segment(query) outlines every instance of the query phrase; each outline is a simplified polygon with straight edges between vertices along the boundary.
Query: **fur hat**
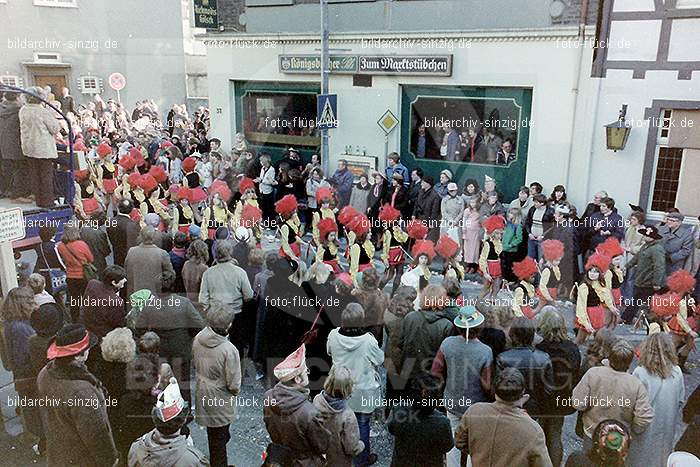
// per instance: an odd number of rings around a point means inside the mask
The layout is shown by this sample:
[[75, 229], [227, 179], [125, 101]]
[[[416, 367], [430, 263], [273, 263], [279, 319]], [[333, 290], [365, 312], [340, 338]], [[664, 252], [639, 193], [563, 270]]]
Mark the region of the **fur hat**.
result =
[[389, 204], [385, 204], [380, 210], [378, 217], [381, 222], [391, 222], [399, 219], [401, 215], [400, 211], [399, 211]]
[[329, 233], [339, 231], [335, 221], [330, 218], [322, 218], [318, 223], [319, 236], [321, 240], [325, 240]]
[[601, 273], [605, 273], [608, 269], [610, 264], [610, 258], [599, 253], [593, 253], [588, 259], [585, 266], [585, 270], [587, 271], [594, 267], [598, 269]]
[[135, 161], [135, 165], [138, 167], [142, 167], [145, 163], [145, 159], [143, 154], [141, 150], [136, 147], [134, 147], [129, 150], [128, 155]]
[[337, 219], [339, 223], [345, 225], [353, 218], [360, 214], [356, 209], [348, 205], [340, 210], [338, 214]]
[[290, 215], [298, 208], [298, 204], [295, 196], [291, 194], [288, 194], [275, 203], [275, 213], [282, 215]]
[[141, 187], [142, 180], [142, 176], [139, 172], [134, 172], [128, 176], [127, 182], [132, 189], [136, 187]]
[[414, 259], [416, 259], [421, 255], [427, 255], [429, 262], [432, 261], [435, 255], [434, 245], [431, 240], [416, 240], [411, 252]]
[[306, 349], [304, 343], [302, 345], [275, 367], [273, 371], [276, 378], [282, 382], [286, 382], [291, 381], [298, 376], [300, 376], [306, 369], [305, 361], [306, 353]]
[[232, 192], [228, 186], [224, 181], [220, 180], [215, 180], [212, 184], [209, 189], [210, 194], [218, 193], [224, 201], [224, 202], [228, 203], [232, 196]]
[[141, 177], [140, 184], [141, 188], [143, 188], [144, 192], [148, 194], [152, 192], [158, 187], [158, 183], [152, 175], [146, 174]]
[[355, 233], [358, 237], [367, 234], [370, 230], [370, 222], [367, 216], [363, 214], [359, 214], [351, 219], [346, 225], [347, 229]]
[[409, 237], [415, 240], [424, 240], [428, 233], [428, 228], [422, 221], [417, 219], [414, 219], [408, 222], [407, 229], [407, 233]]
[[668, 292], [661, 295], [652, 295], [650, 307], [654, 314], [660, 317], [670, 317], [675, 315], [679, 312], [681, 299], [676, 293]]
[[525, 257], [522, 261], [516, 262], [513, 265], [512, 270], [518, 279], [522, 280], [526, 280], [535, 275], [538, 271], [537, 264], [533, 258], [529, 257]]
[[262, 217], [262, 213], [261, 209], [251, 204], [246, 203], [242, 208], [240, 221], [245, 227], [250, 228], [254, 225], [261, 221]]
[[456, 256], [460, 249], [460, 245], [456, 242], [448, 235], [442, 235], [435, 246], [435, 250], [437, 254], [446, 259]]
[[483, 227], [489, 235], [497, 230], [501, 230], [505, 229], [506, 224], [505, 220], [503, 216], [497, 215], [492, 215], [483, 222]]
[[97, 147], [96, 149], [96, 153], [99, 157], [103, 159], [108, 156], [112, 154], [112, 149], [110, 145], [105, 143], [100, 143]]
[[129, 155], [125, 155], [120, 158], [118, 163], [120, 167], [122, 167], [125, 171], [129, 171], [134, 169], [136, 165], [136, 161], [130, 156]]
[[151, 176], [159, 183], [164, 183], [168, 179], [168, 175], [163, 167], [157, 165], [153, 165], [150, 169], [148, 173]]
[[255, 190], [255, 185], [253, 179], [246, 177], [244, 177], [240, 180], [239, 185], [239, 193], [244, 194], [247, 190], [251, 189]]
[[175, 184], [169, 187], [169, 192], [171, 196], [174, 200], [181, 200], [185, 199], [189, 201], [191, 200], [191, 189]]
[[197, 160], [192, 157], [187, 156], [183, 161], [181, 165], [183, 171], [188, 172], [192, 172], [196, 168]]
[[82, 169], [84, 170], [79, 170], [74, 172], [74, 176], [77, 181], [83, 181], [88, 179], [90, 175], [90, 171], [87, 169]]
[[557, 240], [553, 240], [549, 239], [542, 242], [543, 255], [546, 261], [552, 261], [561, 259], [564, 255], [565, 246], [561, 241]]
[[315, 196], [318, 203], [322, 203], [325, 200], [329, 200], [333, 198], [333, 191], [331, 188], [327, 187], [321, 187], [317, 189], [316, 194]]
[[613, 258], [624, 254], [624, 251], [620, 244], [618, 239], [614, 237], [608, 237], [605, 241], [597, 246], [596, 252], [608, 257]]
[[683, 295], [693, 290], [695, 286], [696, 282], [695, 278], [685, 269], [681, 269], [671, 274], [667, 279], [667, 285], [670, 290], [678, 294]]

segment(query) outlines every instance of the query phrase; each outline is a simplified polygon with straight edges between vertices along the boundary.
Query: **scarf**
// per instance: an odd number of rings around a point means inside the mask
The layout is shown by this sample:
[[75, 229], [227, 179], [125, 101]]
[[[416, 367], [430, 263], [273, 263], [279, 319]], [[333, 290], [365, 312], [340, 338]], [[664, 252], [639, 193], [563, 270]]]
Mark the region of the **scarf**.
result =
[[107, 391], [97, 377], [92, 374], [83, 363], [79, 364], [63, 365], [58, 365], [54, 359], [47, 364], [47, 370], [52, 377], [53, 378], [59, 380], [78, 380], [85, 381], [89, 383], [99, 390], [106, 396]]
[[328, 394], [324, 391], [322, 391], [323, 396], [331, 408], [337, 411], [341, 411], [345, 410], [347, 404], [345, 400], [338, 398], [336, 398]]

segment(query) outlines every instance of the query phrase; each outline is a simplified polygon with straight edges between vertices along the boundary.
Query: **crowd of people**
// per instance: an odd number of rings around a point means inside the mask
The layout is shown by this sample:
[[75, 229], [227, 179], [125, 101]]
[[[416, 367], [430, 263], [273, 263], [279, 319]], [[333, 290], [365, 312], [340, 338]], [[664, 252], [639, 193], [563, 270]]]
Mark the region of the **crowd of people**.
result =
[[[385, 171], [355, 174], [342, 159], [333, 174], [324, 174], [318, 155], [305, 162], [300, 152], [290, 147], [280, 160], [251, 148], [240, 134], [228, 151], [208, 131], [205, 108], [192, 119], [177, 105], [162, 124], [152, 101], [141, 101], [130, 117], [117, 102], [78, 110], [72, 145], [85, 156], [75, 173], [74, 219], [60, 229], [43, 226], [34, 271], [4, 297], [2, 308], [2, 362], [14, 377], [19, 412], [49, 465], [230, 465], [227, 451], [241, 398], [249, 397], [242, 382], [257, 380], [267, 389], [261, 405], [270, 443], [262, 447], [264, 466], [369, 466], [380, 460], [372, 448], [371, 427], [383, 424], [394, 439], [391, 466], [489, 465], [578, 466], [663, 465], [680, 450], [698, 456], [698, 390], [686, 395], [683, 372], [695, 371], [688, 359], [695, 347], [700, 230], [671, 208], [661, 223], [651, 222], [639, 206], [624, 220], [610, 194], [600, 191], [581, 213], [567, 198], [566, 188], [557, 184], [548, 197], [540, 182], [521, 187], [517, 197], [508, 203], [493, 179], [457, 181], [446, 168], [436, 181], [419, 167], [408, 170], [397, 153], [388, 154]], [[1, 131], [9, 127], [4, 109], [16, 105], [21, 157], [50, 160], [68, 138], [47, 106], [6, 95], [0, 110]], [[583, 449], [565, 458], [562, 437], [565, 416], [575, 414]], [[648, 334], [637, 349], [614, 332], [624, 323], [643, 329]], [[208, 457], [192, 444], [190, 423], [207, 429]], [[36, 204], [53, 204], [52, 184], [34, 187]], [[4, 165], [3, 181], [13, 180], [16, 165]], [[470, 281], [484, 284], [479, 294], [465, 293]], [[689, 425], [678, 441], [681, 415]], [[42, 140], [42, 145], [25, 145], [25, 140]], [[72, 105], [64, 94], [63, 110]]]

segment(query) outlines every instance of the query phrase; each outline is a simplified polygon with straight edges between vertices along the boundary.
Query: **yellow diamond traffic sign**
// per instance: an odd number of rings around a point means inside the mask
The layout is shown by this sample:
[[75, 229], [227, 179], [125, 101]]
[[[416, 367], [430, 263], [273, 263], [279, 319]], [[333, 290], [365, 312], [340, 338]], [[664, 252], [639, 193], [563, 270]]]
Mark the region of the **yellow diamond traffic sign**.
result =
[[379, 119], [377, 123], [382, 129], [387, 135], [398, 125], [399, 121], [397, 117], [388, 109]]

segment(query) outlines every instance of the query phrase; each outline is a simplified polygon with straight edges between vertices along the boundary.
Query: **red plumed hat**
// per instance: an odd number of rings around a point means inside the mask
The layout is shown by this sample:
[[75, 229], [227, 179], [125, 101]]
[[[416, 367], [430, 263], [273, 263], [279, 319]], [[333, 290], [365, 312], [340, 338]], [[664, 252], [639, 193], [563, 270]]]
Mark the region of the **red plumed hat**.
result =
[[342, 208], [338, 214], [337, 219], [339, 223], [345, 225], [353, 218], [360, 214], [356, 209], [351, 206], [347, 206]]
[[152, 175], [146, 174], [141, 177], [141, 182], [140, 186], [146, 193], [150, 193], [154, 191], [158, 187], [158, 183]]
[[459, 244], [453, 240], [450, 236], [446, 235], [442, 235], [435, 246], [435, 250], [437, 254], [446, 259], [456, 256], [460, 249]]
[[358, 214], [349, 221], [346, 226], [348, 230], [352, 231], [354, 233], [359, 237], [368, 233], [371, 227], [370, 222], [367, 216], [363, 214]]
[[597, 246], [596, 251], [601, 254], [610, 258], [613, 258], [624, 254], [624, 251], [620, 244], [618, 239], [614, 237], [608, 237], [605, 241]]
[[327, 187], [321, 187], [317, 189], [316, 194], [315, 196], [318, 203], [322, 203], [324, 200], [328, 200], [332, 199], [333, 195], [333, 191], [331, 188]]
[[189, 199], [190, 194], [191, 194], [189, 189], [177, 184], [174, 184], [169, 187], [168, 191], [173, 199], [178, 200], [185, 199]]
[[106, 157], [112, 154], [112, 149], [110, 145], [106, 143], [103, 142], [98, 145], [96, 149], [96, 152], [99, 157], [104, 159]]
[[297, 201], [294, 195], [288, 194], [281, 199], [275, 203], [275, 213], [282, 215], [289, 215], [293, 213], [297, 209], [298, 205]]
[[562, 241], [556, 240], [546, 240], [542, 242], [543, 255], [546, 261], [552, 261], [561, 259], [564, 255], [565, 246]]
[[400, 211], [399, 211], [389, 204], [385, 204], [380, 210], [378, 217], [380, 221], [385, 222], [391, 222], [399, 219], [401, 215]]
[[232, 196], [232, 192], [226, 183], [222, 180], [215, 180], [211, 185], [208, 190], [210, 194], [218, 193], [223, 200], [228, 203]]
[[173, 143], [169, 141], [165, 140], [167, 141], [163, 141], [160, 145], [160, 149], [166, 149], [173, 146]]
[[681, 269], [671, 274], [667, 279], [667, 285], [670, 290], [678, 294], [683, 295], [690, 291], [694, 289], [696, 282], [695, 278], [687, 271], [683, 269]]
[[136, 165], [136, 162], [131, 156], [127, 155], [123, 155], [119, 160], [118, 164], [126, 171], [128, 171], [133, 170]]
[[674, 293], [668, 292], [661, 295], [652, 295], [650, 307], [654, 314], [660, 317], [670, 317], [676, 315], [680, 310], [680, 305], [681, 297]]
[[417, 219], [413, 219], [408, 223], [406, 231], [409, 237], [415, 240], [424, 240], [428, 233], [428, 228], [422, 221]]
[[90, 175], [90, 171], [88, 169], [85, 169], [81, 170], [75, 171], [74, 175], [76, 180], [81, 181], [88, 179]]
[[247, 190], [251, 189], [255, 190], [255, 185], [253, 179], [246, 177], [244, 177], [240, 180], [239, 185], [239, 193], [244, 194]]
[[183, 171], [187, 172], [191, 172], [195, 169], [197, 162], [194, 158], [190, 157], [186, 157], [183, 161], [181, 166], [182, 166]]
[[136, 172], [134, 172], [128, 176], [128, 177], [127, 181], [131, 188], [140, 187], [142, 182], [142, 177], [140, 173]]
[[593, 253], [588, 259], [585, 266], [586, 271], [594, 267], [596, 267], [601, 273], [605, 273], [608, 269], [611, 261], [609, 257], [598, 253]]
[[527, 257], [521, 261], [517, 262], [513, 264], [512, 270], [518, 279], [522, 280], [526, 280], [535, 275], [538, 271], [537, 264], [535, 260], [531, 257]]
[[129, 155], [135, 162], [135, 166], [139, 167], [143, 166], [145, 163], [145, 159], [143, 154], [141, 150], [135, 147], [129, 150]]
[[329, 233], [339, 231], [335, 221], [330, 218], [322, 218], [318, 224], [319, 236], [322, 240], [326, 239]]
[[164, 168], [158, 165], [153, 165], [150, 169], [148, 173], [150, 175], [159, 183], [164, 183], [168, 178], [168, 176]]
[[419, 256], [424, 254], [428, 256], [429, 261], [432, 261], [435, 255], [434, 243], [430, 240], [426, 240], [420, 239], [415, 242], [411, 252], [414, 259], [417, 259]]
[[261, 209], [251, 204], [247, 203], [243, 206], [241, 213], [241, 222], [245, 228], [252, 228], [256, 224], [261, 221], [262, 217], [262, 213]]
[[505, 220], [503, 216], [497, 215], [492, 215], [483, 222], [483, 226], [487, 233], [490, 234], [497, 230], [501, 230], [505, 229], [506, 224]]
[[84, 143], [82, 139], [79, 139], [74, 142], [73, 147], [74, 151], [81, 151], [85, 152], [88, 150]]

